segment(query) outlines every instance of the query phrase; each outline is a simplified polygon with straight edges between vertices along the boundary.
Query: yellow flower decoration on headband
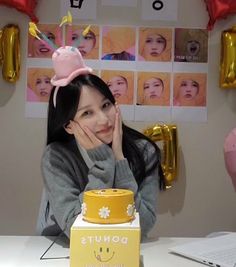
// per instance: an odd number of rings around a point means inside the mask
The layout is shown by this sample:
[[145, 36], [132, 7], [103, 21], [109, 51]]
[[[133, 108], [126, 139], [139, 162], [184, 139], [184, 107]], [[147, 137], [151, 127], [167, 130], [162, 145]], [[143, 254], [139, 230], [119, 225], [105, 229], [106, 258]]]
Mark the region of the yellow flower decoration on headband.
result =
[[86, 36], [88, 34], [91, 27], [91, 25], [88, 25], [84, 31], [82, 33], [83, 36]]
[[59, 26], [60, 27], [67, 23], [70, 25], [72, 24], [72, 16], [70, 12], [68, 10], [68, 12], [67, 16], [65, 16], [63, 17], [61, 22]]
[[31, 22], [29, 22], [29, 33], [34, 37], [40, 40], [41, 40], [39, 36], [38, 37], [37, 32], [40, 32], [37, 27], [35, 23]]

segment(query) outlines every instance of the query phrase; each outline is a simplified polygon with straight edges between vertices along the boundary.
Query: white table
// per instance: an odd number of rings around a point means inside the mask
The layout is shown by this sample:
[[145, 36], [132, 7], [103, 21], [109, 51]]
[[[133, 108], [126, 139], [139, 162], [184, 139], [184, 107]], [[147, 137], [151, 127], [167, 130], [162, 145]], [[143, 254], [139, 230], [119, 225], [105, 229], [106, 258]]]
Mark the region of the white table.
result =
[[[39, 267], [43, 266], [52, 267], [69, 267], [69, 258], [59, 259], [40, 260], [40, 257], [52, 243], [52, 239], [40, 236], [0, 236], [0, 267]], [[160, 238], [156, 241], [141, 244], [141, 254], [143, 265], [145, 267], [200, 267], [204, 265], [188, 259], [169, 253], [168, 248], [176, 245], [195, 240], [194, 238]], [[65, 257], [69, 256], [69, 249], [67, 244], [61, 242], [60, 244], [54, 244], [45, 256], [48, 257]]]

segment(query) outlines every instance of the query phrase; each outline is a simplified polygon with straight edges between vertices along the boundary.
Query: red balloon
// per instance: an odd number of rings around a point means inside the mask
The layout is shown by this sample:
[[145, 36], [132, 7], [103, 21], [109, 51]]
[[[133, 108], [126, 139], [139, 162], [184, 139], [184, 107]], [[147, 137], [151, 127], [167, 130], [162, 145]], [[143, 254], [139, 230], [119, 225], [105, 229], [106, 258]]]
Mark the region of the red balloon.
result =
[[232, 14], [236, 14], [236, 0], [205, 0], [205, 1], [209, 15], [209, 21], [207, 27], [208, 30], [212, 30], [215, 23], [218, 19], [223, 19], [227, 17], [228, 15]]
[[38, 19], [34, 13], [35, 7], [36, 9], [37, 1], [38, 0], [0, 0], [0, 4], [2, 4], [9, 7], [13, 7], [17, 9], [19, 11], [24, 13], [28, 15], [32, 21], [37, 23], [38, 21]]

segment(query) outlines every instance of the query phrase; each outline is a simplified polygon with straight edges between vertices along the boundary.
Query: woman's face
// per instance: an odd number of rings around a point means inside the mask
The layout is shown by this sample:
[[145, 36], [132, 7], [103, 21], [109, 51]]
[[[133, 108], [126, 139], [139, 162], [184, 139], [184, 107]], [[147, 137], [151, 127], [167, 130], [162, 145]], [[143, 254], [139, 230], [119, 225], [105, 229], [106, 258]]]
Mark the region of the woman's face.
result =
[[199, 86], [198, 82], [194, 81], [195, 80], [187, 79], [189, 80], [184, 80], [181, 82], [180, 89], [180, 97], [183, 98], [190, 100], [194, 99], [197, 95], [199, 90]]
[[147, 36], [145, 40], [144, 53], [146, 55], [152, 56], [155, 57], [159, 56], [165, 49], [166, 47], [166, 39], [162, 36], [158, 34], [151, 34]]
[[85, 126], [89, 128], [94, 134], [94, 135], [104, 143], [107, 144], [111, 143], [113, 139], [113, 132], [115, 123], [115, 119], [116, 113], [115, 106], [97, 90], [93, 88], [87, 86], [83, 86], [78, 107], [78, 110], [74, 119], [81, 127]]
[[187, 49], [188, 55], [193, 56], [197, 56], [200, 51], [200, 43], [198, 41], [194, 40], [189, 40], [187, 43]]
[[164, 89], [163, 83], [161, 79], [157, 78], [151, 78], [145, 81], [143, 89], [144, 89], [144, 96], [145, 100], [147, 98], [151, 99], [160, 98]]
[[[96, 38], [94, 34], [95, 33], [89, 32], [88, 33], [80, 43], [78, 46], [78, 48], [82, 56], [85, 57], [88, 55], [95, 46], [96, 40]], [[72, 33], [72, 43], [79, 39], [81, 34], [82, 34], [82, 31], [74, 31], [76, 32]]]
[[118, 98], [127, 94], [128, 87], [127, 82], [125, 78], [121, 76], [113, 76], [107, 83], [107, 84], [115, 99], [119, 99]]
[[[51, 57], [51, 55], [53, 51], [46, 45], [41, 41], [36, 38], [35, 37], [33, 44], [33, 52], [34, 56], [43, 57]], [[52, 32], [46, 31], [48, 32], [44, 32], [48, 39], [55, 44], [55, 36]]]
[[52, 87], [50, 80], [51, 80], [49, 76], [44, 75], [42, 76], [41, 76], [36, 79], [35, 86], [36, 90], [36, 94], [42, 98], [49, 98]]

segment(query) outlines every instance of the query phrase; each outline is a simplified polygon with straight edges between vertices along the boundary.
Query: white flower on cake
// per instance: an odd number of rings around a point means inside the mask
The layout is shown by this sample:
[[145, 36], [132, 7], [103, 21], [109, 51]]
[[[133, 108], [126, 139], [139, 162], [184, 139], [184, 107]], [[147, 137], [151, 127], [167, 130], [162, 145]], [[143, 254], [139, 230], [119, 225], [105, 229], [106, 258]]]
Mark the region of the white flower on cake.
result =
[[87, 206], [86, 203], [82, 203], [81, 208], [82, 215], [85, 215], [87, 210]]
[[127, 206], [127, 215], [129, 216], [133, 216], [135, 212], [135, 206], [130, 204]]
[[110, 213], [110, 211], [108, 207], [103, 207], [99, 209], [99, 214], [100, 218], [104, 218], [105, 219], [109, 217]]

